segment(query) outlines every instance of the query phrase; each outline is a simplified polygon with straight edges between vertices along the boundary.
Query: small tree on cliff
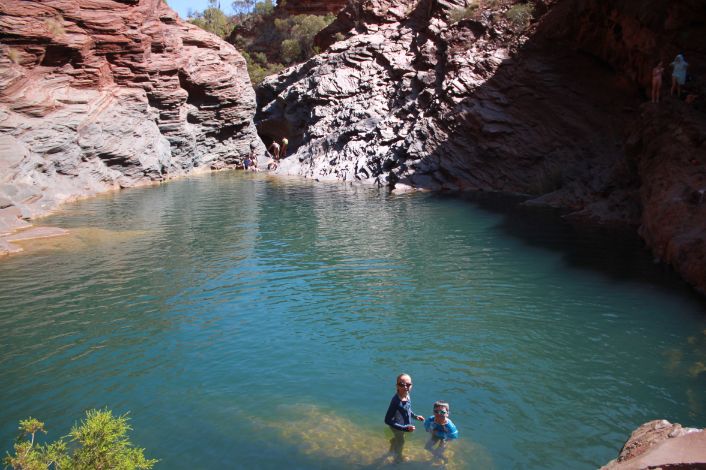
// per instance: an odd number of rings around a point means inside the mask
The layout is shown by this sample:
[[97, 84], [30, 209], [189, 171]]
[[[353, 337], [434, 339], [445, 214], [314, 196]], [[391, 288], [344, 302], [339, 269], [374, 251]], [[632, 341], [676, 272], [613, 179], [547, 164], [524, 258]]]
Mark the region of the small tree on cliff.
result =
[[245, 14], [249, 13], [253, 8], [256, 2], [255, 0], [234, 0], [231, 5], [234, 12], [242, 17]]
[[331, 23], [335, 18], [333, 15], [329, 14], [325, 16], [313, 15], [297, 15], [281, 19], [274, 19], [274, 25], [279, 34], [283, 38], [280, 49], [282, 61], [287, 64], [300, 61], [304, 61], [311, 57], [317, 53], [314, 46], [314, 36]]
[[207, 31], [217, 35], [222, 38], [229, 34], [232, 28], [231, 27], [229, 19], [220, 8], [219, 0], [209, 0], [209, 7], [201, 13], [194, 13], [194, 18], [190, 20], [191, 23], [196, 25]]
[[254, 7], [255, 11], [255, 14], [260, 15], [267, 15], [272, 13], [274, 9], [274, 5], [272, 0], [263, 0], [255, 3]]
[[107, 410], [90, 410], [86, 412], [86, 418], [78, 425], [74, 425], [69, 434], [69, 444], [62, 438], [56, 442], [48, 444], [38, 444], [35, 439], [38, 432], [46, 433], [43, 423], [31, 417], [20, 421], [20, 434], [14, 446], [14, 454], [8, 452], [3, 462], [5, 466], [17, 470], [61, 470], [117, 469], [134, 470], [151, 469], [158, 460], [144, 458], [144, 449], [134, 447], [129, 440], [127, 434], [131, 428], [127, 423], [128, 419], [126, 415], [115, 417]]

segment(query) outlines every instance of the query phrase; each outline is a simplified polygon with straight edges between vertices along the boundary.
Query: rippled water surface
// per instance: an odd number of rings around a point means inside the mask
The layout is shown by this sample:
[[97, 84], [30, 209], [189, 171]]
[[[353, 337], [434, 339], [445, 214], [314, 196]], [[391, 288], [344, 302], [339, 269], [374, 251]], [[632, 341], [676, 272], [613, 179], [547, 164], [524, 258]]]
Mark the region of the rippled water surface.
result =
[[[0, 436], [4, 449], [10, 449], [18, 421], [30, 415], [46, 421], [50, 440], [65, 434], [86, 408], [107, 407], [120, 414], [130, 411], [133, 440], [161, 462], [157, 468], [385, 468], [386, 432], [382, 421], [399, 371], [412, 373], [414, 411], [428, 415], [435, 399], [447, 399], [462, 438], [454, 444], [450, 468], [595, 468], [613, 458], [633, 428], [649, 419], [664, 418], [687, 425], [706, 426], [706, 304], [653, 262], [635, 241], [595, 234], [579, 236], [555, 217], [492, 198], [464, 199], [425, 194], [389, 196], [370, 189], [271, 179], [258, 175], [219, 173], [92, 199], [72, 205], [44, 222], [70, 228], [73, 236], [43, 241], [24, 255], [0, 261]], [[408, 435], [409, 468], [428, 468], [423, 432]]]

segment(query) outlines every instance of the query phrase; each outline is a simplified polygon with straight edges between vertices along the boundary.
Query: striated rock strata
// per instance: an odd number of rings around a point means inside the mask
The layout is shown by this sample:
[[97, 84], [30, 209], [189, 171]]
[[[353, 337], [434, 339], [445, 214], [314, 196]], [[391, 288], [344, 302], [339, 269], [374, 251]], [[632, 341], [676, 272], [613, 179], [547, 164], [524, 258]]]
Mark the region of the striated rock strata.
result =
[[[628, 1], [536, 0], [530, 22], [518, 18], [514, 0], [493, 2], [493, 9], [482, 8], [454, 23], [450, 17], [467, 4], [462, 0], [365, 0], [348, 5], [316, 41], [329, 48], [322, 54], [266, 80], [258, 90], [258, 129], [265, 142], [285, 135], [290, 141], [290, 154], [277, 171], [309, 177], [384, 185], [396, 190], [411, 188], [500, 191], [528, 194], [530, 203], [566, 208], [575, 221], [634, 225], [658, 257], [672, 265], [693, 285], [706, 291], [706, 204], [701, 196], [706, 186], [703, 97], [689, 105], [668, 95], [658, 107], [644, 101], [651, 68], [660, 57], [668, 63], [677, 51], [684, 51], [696, 77], [706, 66], [705, 24], [690, 19], [706, 17], [706, 5], [696, 0], [653, 2], [649, 14]], [[690, 82], [690, 92], [698, 96], [701, 83]]]
[[230, 45], [192, 25], [183, 22], [160, 0], [4, 0], [0, 5], [0, 39], [2, 50], [0, 61], [0, 235], [26, 224], [26, 219], [45, 213], [64, 201], [113, 189], [161, 181], [197, 170], [233, 166], [253, 145], [258, 153], [265, 153], [251, 120], [255, 110], [255, 98], [242, 56]]

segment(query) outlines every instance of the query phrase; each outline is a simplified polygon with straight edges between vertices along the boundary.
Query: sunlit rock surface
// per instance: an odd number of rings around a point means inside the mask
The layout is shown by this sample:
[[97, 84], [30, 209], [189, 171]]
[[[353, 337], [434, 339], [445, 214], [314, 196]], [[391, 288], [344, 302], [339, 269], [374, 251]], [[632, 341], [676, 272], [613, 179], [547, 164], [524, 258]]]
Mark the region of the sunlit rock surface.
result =
[[222, 168], [234, 165], [254, 146], [259, 154], [265, 153], [251, 121], [255, 111], [254, 96], [243, 59], [232, 46], [182, 20], [160, 0], [80, 0], [5, 0], [0, 3], [0, 35], [2, 42], [0, 60], [0, 235], [27, 224], [26, 219], [48, 212], [64, 201], [109, 190], [160, 181], [199, 170]]
[[605, 470], [632, 470], [652, 468], [687, 469], [699, 469], [706, 468], [706, 433], [703, 429], [693, 428], [685, 428], [678, 424], [673, 424], [665, 420], [655, 420], [644, 424], [634, 431], [619, 453], [619, 457], [601, 468]]
[[706, 188], [706, 165], [704, 104], [706, 88], [697, 78], [688, 85], [699, 97], [690, 105], [669, 96], [666, 72], [660, 105], [646, 103], [651, 69], [660, 57], [668, 64], [679, 50], [685, 52], [696, 78], [706, 73], [706, 24], [690, 19], [706, 17], [706, 4], [695, 0], [653, 2], [649, 12], [628, 1], [538, 1], [530, 24], [510, 21], [514, 1], [493, 2], [493, 9], [479, 9], [473, 16], [454, 23], [449, 14], [467, 4], [461, 0], [367, 0], [350, 4], [316, 40], [326, 52], [266, 80], [258, 89], [257, 127], [266, 142], [286, 136], [289, 140], [289, 155], [277, 171], [322, 180], [337, 180], [382, 185], [397, 191], [410, 189], [503, 191], [529, 195], [529, 203], [564, 208], [575, 222], [631, 226], [638, 230], [658, 258], [673, 265], [693, 286], [706, 291], [706, 202], [701, 196]]

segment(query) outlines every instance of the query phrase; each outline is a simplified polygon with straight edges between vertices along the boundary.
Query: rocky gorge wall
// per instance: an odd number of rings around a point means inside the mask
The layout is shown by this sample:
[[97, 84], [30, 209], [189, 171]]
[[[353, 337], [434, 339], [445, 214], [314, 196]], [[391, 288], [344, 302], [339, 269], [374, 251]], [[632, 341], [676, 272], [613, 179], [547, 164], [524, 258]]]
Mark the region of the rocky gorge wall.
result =
[[706, 5], [697, 1], [673, 2], [654, 0], [646, 10], [629, 1], [585, 0], [535, 1], [531, 24], [510, 20], [513, 1], [495, 1], [492, 9], [479, 8], [472, 16], [454, 23], [449, 14], [467, 4], [462, 0], [365, 0], [348, 6], [316, 40], [327, 51], [264, 82], [258, 89], [257, 126], [264, 141], [288, 136], [291, 152], [278, 169], [279, 173], [388, 186], [394, 191], [410, 189], [503, 191], [529, 195], [528, 203], [564, 208], [574, 221], [635, 227], [658, 258], [672, 265], [689, 283], [706, 292], [706, 206], [702, 197], [706, 184], [703, 112], [679, 99], [666, 97], [659, 106], [644, 102], [651, 68], [659, 58], [667, 59], [678, 50], [685, 52], [696, 77], [704, 70], [702, 39], [705, 27]]
[[342, 10], [348, 2], [350, 0], [291, 0], [281, 1], [281, 0], [277, 2], [277, 8], [285, 13], [289, 15], [305, 14], [324, 15], [328, 13], [336, 14]]
[[252, 121], [255, 110], [255, 97], [243, 59], [231, 45], [182, 20], [160, 0], [4, 0], [0, 7], [0, 235], [27, 224], [27, 219], [54, 209], [64, 201], [119, 188], [162, 181], [196, 171], [232, 166], [254, 146], [257, 153], [265, 154]]

